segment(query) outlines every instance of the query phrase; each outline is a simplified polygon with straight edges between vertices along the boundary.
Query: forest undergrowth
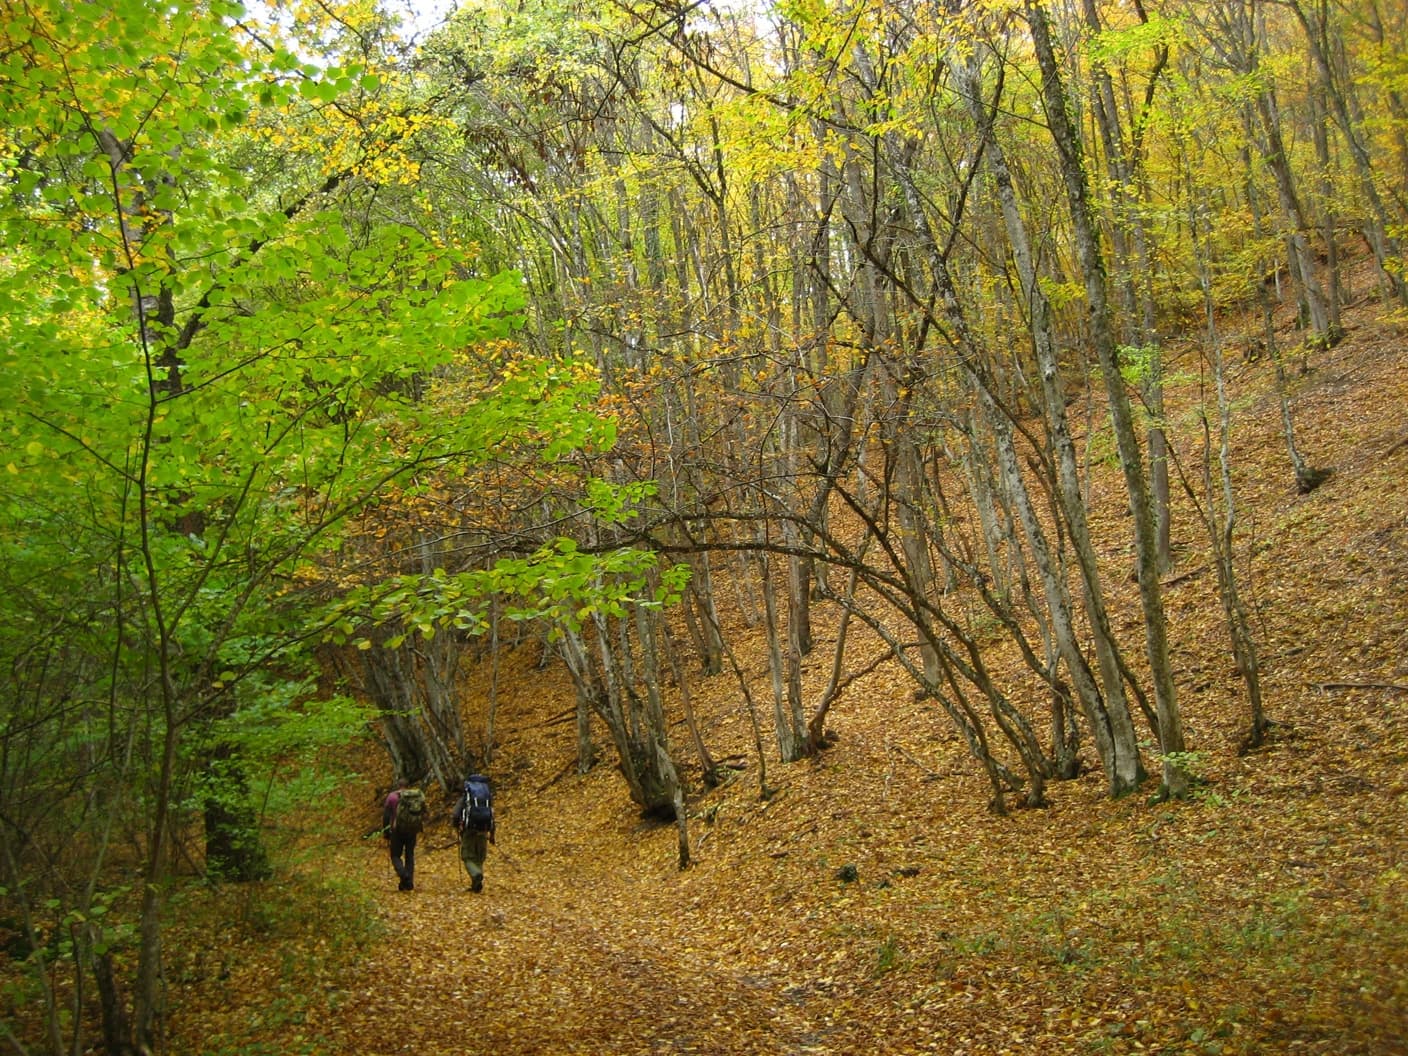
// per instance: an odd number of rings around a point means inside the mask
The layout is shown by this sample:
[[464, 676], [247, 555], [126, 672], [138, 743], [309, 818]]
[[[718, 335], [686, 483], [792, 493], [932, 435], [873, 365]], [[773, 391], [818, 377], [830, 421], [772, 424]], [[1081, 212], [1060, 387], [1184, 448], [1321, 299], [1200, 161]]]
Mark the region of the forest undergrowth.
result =
[[[498, 676], [500, 734], [494, 765], [500, 820], [483, 894], [470, 894], [443, 808], [421, 841], [415, 893], [399, 893], [381, 840], [358, 838], [375, 824], [390, 770], [372, 748], [355, 760], [363, 773], [333, 817], [310, 829], [300, 866], [271, 883], [188, 894], [169, 935], [173, 1053], [234, 1054], [833, 1054], [1408, 1053], [1408, 418], [1408, 334], [1365, 301], [1348, 314], [1347, 338], [1291, 372], [1297, 440], [1309, 459], [1335, 473], [1311, 495], [1297, 494], [1282, 438], [1273, 364], [1262, 358], [1231, 365], [1239, 563], [1252, 605], [1272, 734], [1264, 749], [1238, 754], [1248, 720], [1202, 535], [1181, 495], [1174, 525], [1178, 563], [1164, 583], [1195, 786], [1187, 802], [1152, 804], [1148, 791], [1111, 802], [1097, 770], [1052, 788], [1050, 808], [990, 815], [981, 772], [940, 711], [888, 664], [851, 686], [830, 716], [837, 742], [814, 761], [784, 766], [768, 758], [764, 799], [748, 716], [732, 673], [695, 680], [692, 693], [712, 753], [747, 760], [724, 787], [705, 791], [694, 774], [688, 815], [694, 865], [677, 871], [675, 827], [642, 823], [611, 765], [576, 774], [572, 683], [531, 644], [504, 654]], [[1130, 561], [1117, 466], [1096, 466], [1092, 503], [1104, 560]], [[1200, 444], [1193, 408], [1206, 381], [1190, 349], [1168, 396], [1181, 451]], [[762, 699], [768, 678], [765, 639], [736, 614], [727, 632]], [[828, 615], [817, 609], [818, 651], [806, 667], [809, 700], [826, 680]], [[483, 711], [488, 675], [472, 671], [463, 691], [467, 714]], [[1137, 633], [1136, 599], [1130, 586], [1122, 635]]]

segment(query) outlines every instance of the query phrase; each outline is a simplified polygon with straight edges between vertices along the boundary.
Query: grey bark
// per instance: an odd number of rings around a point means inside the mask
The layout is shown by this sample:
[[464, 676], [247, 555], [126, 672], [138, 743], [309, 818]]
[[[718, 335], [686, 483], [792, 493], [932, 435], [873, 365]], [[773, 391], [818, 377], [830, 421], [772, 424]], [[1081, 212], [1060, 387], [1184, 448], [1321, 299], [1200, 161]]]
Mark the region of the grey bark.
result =
[[993, 132], [981, 94], [977, 53], [967, 62], [950, 63], [972, 117], [985, 136], [984, 158], [993, 175], [1028, 314], [1043, 397], [1042, 404], [1056, 465], [1056, 487], [1061, 510], [1077, 557], [1085, 604], [1103, 684], [1103, 694], [1077, 644], [1064, 582], [1053, 569], [1044, 537], [1028, 501], [1016, 500], [1050, 607], [1053, 634], [1092, 732], [1111, 795], [1123, 795], [1140, 785], [1145, 774], [1117, 657], [1119, 651], [1111, 630], [1096, 554], [1091, 540], [1075, 448], [1066, 412], [1067, 400], [1050, 321], [1050, 305], [1038, 281], [1034, 256], [1003, 149]]
[[1313, 20], [1302, 0], [1287, 0], [1301, 25], [1323, 89], [1343, 139], [1352, 157], [1362, 193], [1369, 205], [1371, 214], [1365, 231], [1382, 274], [1390, 284], [1400, 306], [1408, 306], [1408, 284], [1403, 275], [1403, 245], [1392, 233], [1394, 223], [1379, 191], [1369, 150], [1351, 114], [1347, 97], [1353, 90], [1353, 81], [1336, 76], [1331, 52], [1329, 15], [1323, 4], [1317, 5]]
[[1188, 776], [1177, 760], [1187, 750], [1172, 672], [1160, 584], [1153, 509], [1134, 428], [1132, 410], [1119, 370], [1110, 324], [1104, 264], [1090, 209], [1089, 190], [1080, 139], [1070, 120], [1065, 90], [1050, 35], [1050, 27], [1044, 7], [1033, 0], [1024, 0], [1024, 11], [1042, 76], [1042, 95], [1051, 134], [1058, 152], [1077, 251], [1088, 302], [1090, 333], [1106, 384], [1106, 392], [1134, 520], [1138, 580], [1143, 611], [1146, 648], [1154, 689], [1163, 764], [1163, 784], [1169, 796], [1186, 796]]

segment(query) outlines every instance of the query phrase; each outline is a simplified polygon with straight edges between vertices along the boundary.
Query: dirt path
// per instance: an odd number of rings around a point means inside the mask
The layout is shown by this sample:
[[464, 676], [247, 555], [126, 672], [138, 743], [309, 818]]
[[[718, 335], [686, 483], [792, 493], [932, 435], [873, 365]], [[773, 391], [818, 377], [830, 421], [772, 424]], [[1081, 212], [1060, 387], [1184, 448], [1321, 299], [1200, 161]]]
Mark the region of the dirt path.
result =
[[[717, 950], [699, 948], [681, 899], [688, 894], [653, 863], [639, 863], [640, 871], [623, 876], [620, 863], [594, 858], [579, 841], [560, 842], [550, 833], [536, 835], [505, 825], [487, 863], [485, 892], [473, 895], [445, 827], [422, 836], [415, 893], [397, 893], [383, 847], [368, 850], [355, 864], [373, 887], [379, 886], [388, 935], [365, 959], [349, 1000], [358, 1007], [341, 1038], [351, 1051], [373, 1054], [492, 1051], [497, 1056], [538, 1053], [651, 1054], [802, 1053], [831, 1051], [787, 981], [730, 969]], [[387, 980], [407, 971], [416, 972], [412, 1015], [397, 1012]], [[400, 1022], [398, 1032], [369, 1033], [368, 1023]]]

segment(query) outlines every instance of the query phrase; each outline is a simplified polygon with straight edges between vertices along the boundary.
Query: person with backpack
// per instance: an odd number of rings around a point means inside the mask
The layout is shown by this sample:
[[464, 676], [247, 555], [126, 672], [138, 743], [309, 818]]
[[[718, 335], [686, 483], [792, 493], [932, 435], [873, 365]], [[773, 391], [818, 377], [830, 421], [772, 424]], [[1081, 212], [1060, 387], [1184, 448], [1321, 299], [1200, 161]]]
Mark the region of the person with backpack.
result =
[[460, 836], [460, 857], [471, 879], [471, 891], [482, 892], [484, 879], [483, 869], [488, 845], [495, 842], [495, 822], [492, 786], [483, 774], [474, 773], [465, 779], [462, 794], [454, 811], [452, 822]]
[[414, 857], [417, 838], [423, 827], [426, 805], [424, 793], [419, 788], [411, 787], [404, 781], [398, 781], [396, 787], [386, 798], [383, 808], [383, 835], [388, 839], [391, 862], [399, 880], [398, 891], [414, 891]]

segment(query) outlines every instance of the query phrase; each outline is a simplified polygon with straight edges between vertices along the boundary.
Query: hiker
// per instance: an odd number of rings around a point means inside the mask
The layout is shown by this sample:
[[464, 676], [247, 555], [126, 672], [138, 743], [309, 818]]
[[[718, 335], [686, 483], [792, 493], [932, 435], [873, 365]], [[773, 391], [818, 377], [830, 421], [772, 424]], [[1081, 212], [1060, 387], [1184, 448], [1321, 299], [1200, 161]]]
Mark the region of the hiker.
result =
[[420, 789], [408, 786], [408, 782], [401, 780], [387, 796], [383, 808], [383, 835], [388, 839], [391, 862], [399, 880], [398, 891], [414, 891], [414, 858], [416, 841], [423, 824], [425, 805], [424, 794]]
[[495, 842], [495, 819], [492, 804], [492, 788], [486, 776], [476, 773], [466, 778], [461, 796], [455, 808], [453, 823], [460, 835], [460, 858], [471, 878], [471, 891], [482, 892], [484, 879], [483, 868], [488, 845]]

